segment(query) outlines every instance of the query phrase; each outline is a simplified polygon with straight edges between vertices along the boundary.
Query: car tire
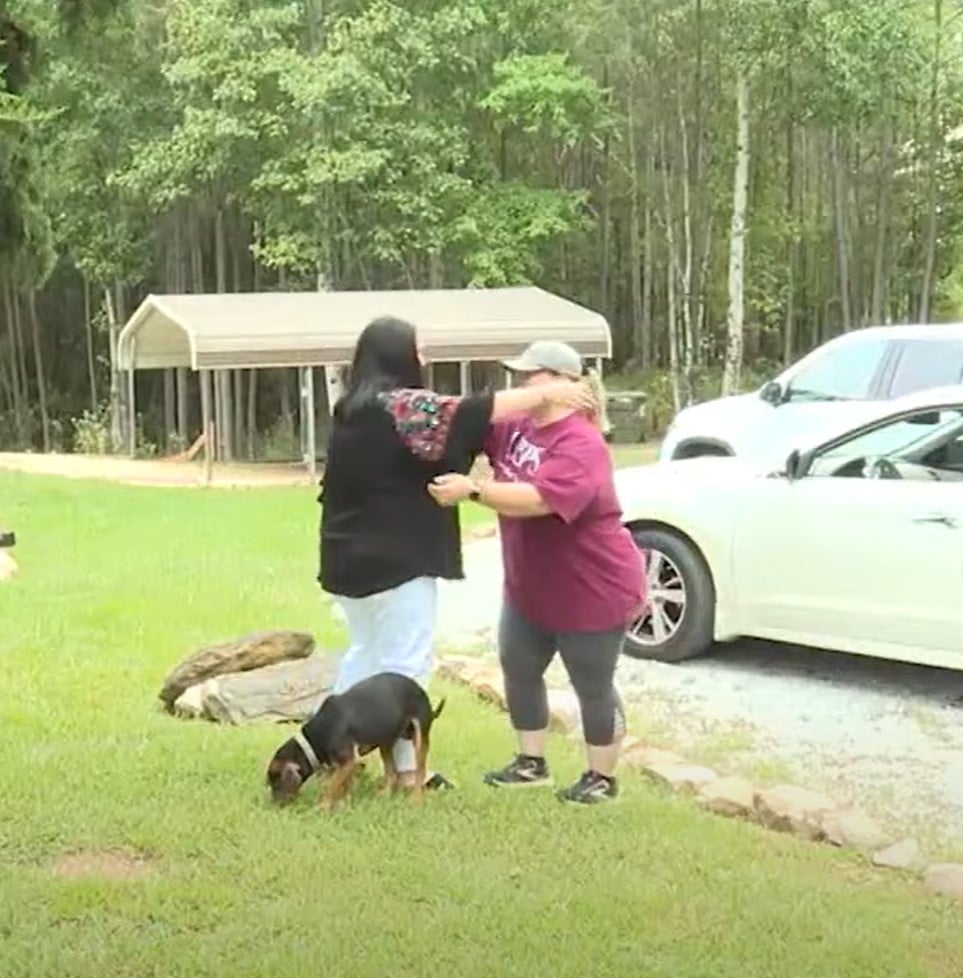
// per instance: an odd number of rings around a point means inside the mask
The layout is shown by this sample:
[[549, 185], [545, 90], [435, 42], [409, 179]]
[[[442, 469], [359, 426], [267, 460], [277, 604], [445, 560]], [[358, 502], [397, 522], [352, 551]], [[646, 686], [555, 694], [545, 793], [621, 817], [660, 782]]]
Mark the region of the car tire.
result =
[[[682, 602], [663, 600], [660, 605], [660, 619], [665, 640], [659, 641], [651, 610], [627, 630], [623, 653], [634, 658], [676, 663], [704, 654], [713, 644], [715, 611], [715, 588], [710, 571], [698, 549], [682, 535], [664, 529], [640, 528], [633, 530], [634, 541], [646, 557], [647, 574], [652, 572], [652, 559], [658, 554], [660, 582], [666, 586], [681, 582]], [[671, 587], [665, 591], [678, 592], [681, 588]]]

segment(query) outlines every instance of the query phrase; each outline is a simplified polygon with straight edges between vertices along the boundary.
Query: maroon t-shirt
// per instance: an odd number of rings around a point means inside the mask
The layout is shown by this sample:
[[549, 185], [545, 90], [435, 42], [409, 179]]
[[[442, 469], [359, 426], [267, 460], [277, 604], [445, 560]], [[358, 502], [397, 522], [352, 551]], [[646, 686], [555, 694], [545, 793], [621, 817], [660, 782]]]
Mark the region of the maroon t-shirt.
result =
[[596, 427], [581, 415], [573, 414], [541, 427], [525, 416], [492, 426], [484, 445], [497, 481], [532, 483], [552, 512], [546, 516], [530, 518], [500, 517], [506, 600], [517, 611], [541, 629], [559, 632], [607, 631], [624, 627], [637, 615], [644, 600], [645, 587], [642, 558], [623, 522], [614, 486], [612, 463], [607, 445]]

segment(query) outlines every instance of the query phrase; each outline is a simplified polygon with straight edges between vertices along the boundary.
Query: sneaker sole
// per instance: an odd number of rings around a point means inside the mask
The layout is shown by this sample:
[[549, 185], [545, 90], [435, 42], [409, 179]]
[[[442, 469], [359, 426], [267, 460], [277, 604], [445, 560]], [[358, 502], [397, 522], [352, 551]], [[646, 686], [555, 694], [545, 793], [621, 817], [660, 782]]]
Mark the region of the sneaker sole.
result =
[[510, 790], [521, 789], [546, 788], [554, 787], [554, 781], [550, 778], [530, 781], [507, 782], [491, 780], [484, 780], [483, 783], [488, 786], [499, 788], [505, 788]]
[[622, 795], [610, 796], [601, 801], [588, 802], [566, 797], [559, 795], [555, 795], [561, 803], [574, 807], [583, 808], [588, 808], [597, 807], [601, 805], [617, 803], [620, 799]]

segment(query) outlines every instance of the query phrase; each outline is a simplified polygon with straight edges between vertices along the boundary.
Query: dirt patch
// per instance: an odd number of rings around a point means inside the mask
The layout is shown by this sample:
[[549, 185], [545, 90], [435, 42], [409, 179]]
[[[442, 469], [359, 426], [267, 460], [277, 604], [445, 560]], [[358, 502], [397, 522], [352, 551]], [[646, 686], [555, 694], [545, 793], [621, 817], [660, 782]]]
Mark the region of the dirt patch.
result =
[[99, 850], [83, 850], [65, 853], [58, 858], [53, 865], [52, 872], [55, 877], [66, 879], [78, 879], [89, 878], [119, 881], [140, 880], [153, 875], [153, 868], [150, 861], [145, 855], [127, 849]]
[[[91, 456], [66, 454], [0, 453], [0, 469], [72, 478], [105, 480], [128, 485], [185, 487], [205, 485], [204, 462], [184, 462], [161, 459], [138, 460], [115, 456]], [[304, 467], [295, 463], [219, 464], [213, 466], [211, 485], [218, 487], [249, 487], [310, 485], [318, 479], [310, 477]]]

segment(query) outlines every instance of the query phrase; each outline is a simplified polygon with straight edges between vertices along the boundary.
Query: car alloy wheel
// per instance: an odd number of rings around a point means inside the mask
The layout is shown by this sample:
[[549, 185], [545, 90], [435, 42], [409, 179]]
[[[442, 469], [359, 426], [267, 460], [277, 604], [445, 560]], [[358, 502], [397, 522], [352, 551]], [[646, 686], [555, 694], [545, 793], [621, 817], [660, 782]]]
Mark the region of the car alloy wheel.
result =
[[676, 564], [663, 552], [649, 548], [643, 553], [646, 572], [647, 594], [646, 608], [640, 618], [629, 627], [626, 638], [645, 647], [661, 646], [671, 639], [683, 624], [686, 612], [687, 596], [684, 578]]

